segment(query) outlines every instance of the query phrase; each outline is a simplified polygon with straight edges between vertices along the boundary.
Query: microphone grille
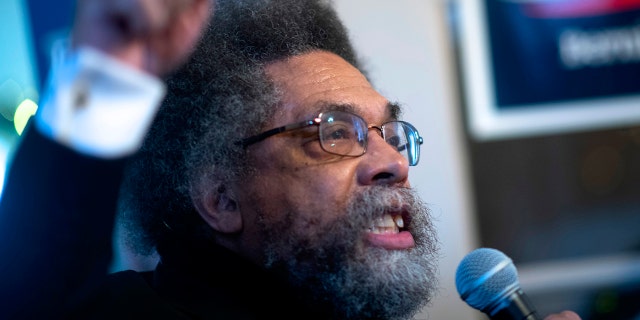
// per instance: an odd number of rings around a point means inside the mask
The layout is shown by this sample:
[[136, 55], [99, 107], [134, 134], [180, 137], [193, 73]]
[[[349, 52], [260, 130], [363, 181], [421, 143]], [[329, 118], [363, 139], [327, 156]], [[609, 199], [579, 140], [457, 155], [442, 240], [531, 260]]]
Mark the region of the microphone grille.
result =
[[455, 281], [457, 290], [463, 300], [473, 308], [483, 311], [493, 308], [494, 304], [502, 299], [504, 295], [515, 288], [519, 287], [519, 283], [516, 269], [511, 259], [499, 250], [488, 248], [480, 248], [473, 251], [463, 258], [457, 269]]

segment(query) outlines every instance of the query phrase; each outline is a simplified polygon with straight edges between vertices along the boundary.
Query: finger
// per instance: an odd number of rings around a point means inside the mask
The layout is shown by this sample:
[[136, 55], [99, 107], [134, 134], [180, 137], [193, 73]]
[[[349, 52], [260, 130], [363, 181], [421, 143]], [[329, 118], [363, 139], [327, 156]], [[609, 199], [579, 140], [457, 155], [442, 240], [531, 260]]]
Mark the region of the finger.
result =
[[161, 33], [149, 38], [150, 47], [157, 53], [157, 61], [150, 61], [148, 66], [151, 71], [155, 73], [164, 73], [167, 69], [171, 70], [176, 66], [184, 62], [191, 52], [195, 49], [196, 43], [200, 38], [206, 24], [210, 19], [213, 7], [211, 0], [193, 0], [187, 8], [180, 8], [183, 10], [180, 15], [176, 15], [171, 22], [169, 27], [162, 31]]
[[102, 5], [106, 9], [106, 13], [118, 26], [124, 35], [131, 38], [142, 37], [152, 34], [169, 27], [170, 22], [174, 16], [181, 14], [183, 10], [189, 6], [192, 0], [83, 0], [97, 2], [102, 1]]
[[121, 30], [123, 34], [130, 38], [143, 37], [165, 27], [169, 19], [169, 11], [166, 7], [166, 0], [101, 0], [104, 1], [109, 1], [108, 14]]
[[127, 2], [129, 6], [137, 6], [137, 8], [129, 8], [139, 10], [137, 14], [144, 18], [141, 22], [144, 23], [139, 30], [140, 34], [157, 32], [170, 27], [174, 20], [195, 7], [200, 7], [202, 2], [208, 3], [210, 1], [194, 0], [138, 0], [134, 1], [128, 0], [119, 0]]

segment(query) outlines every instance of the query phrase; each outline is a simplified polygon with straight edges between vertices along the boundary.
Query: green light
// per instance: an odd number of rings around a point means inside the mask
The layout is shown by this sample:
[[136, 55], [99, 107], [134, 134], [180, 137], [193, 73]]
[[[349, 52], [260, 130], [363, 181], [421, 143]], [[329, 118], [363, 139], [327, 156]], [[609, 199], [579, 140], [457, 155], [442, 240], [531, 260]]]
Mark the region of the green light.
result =
[[25, 99], [20, 103], [15, 112], [14, 117], [14, 124], [17, 134], [21, 135], [28, 121], [35, 113], [38, 107], [36, 103], [30, 99]]

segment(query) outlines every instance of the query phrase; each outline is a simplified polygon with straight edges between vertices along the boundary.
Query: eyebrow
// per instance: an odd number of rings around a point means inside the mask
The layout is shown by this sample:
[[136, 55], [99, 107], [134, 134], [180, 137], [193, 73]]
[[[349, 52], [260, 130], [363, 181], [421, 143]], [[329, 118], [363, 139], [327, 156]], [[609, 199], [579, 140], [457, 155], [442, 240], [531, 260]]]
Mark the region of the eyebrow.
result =
[[401, 115], [402, 111], [402, 108], [400, 104], [396, 102], [388, 102], [387, 105], [387, 109], [389, 113], [393, 119], [399, 119]]
[[[356, 106], [352, 104], [347, 103], [341, 104], [324, 101], [319, 102], [319, 108], [315, 111], [322, 113], [330, 111], [341, 111], [348, 112], [360, 115]], [[389, 114], [389, 118], [395, 120], [399, 119], [402, 112], [402, 108], [400, 104], [396, 102], [387, 102], [386, 109]]]

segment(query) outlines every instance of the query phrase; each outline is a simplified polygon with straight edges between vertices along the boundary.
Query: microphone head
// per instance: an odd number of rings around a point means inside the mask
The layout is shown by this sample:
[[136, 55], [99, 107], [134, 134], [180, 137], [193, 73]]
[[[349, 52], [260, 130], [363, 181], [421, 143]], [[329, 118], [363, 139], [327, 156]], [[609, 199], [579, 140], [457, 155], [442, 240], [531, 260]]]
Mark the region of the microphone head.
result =
[[491, 315], [497, 312], [496, 307], [500, 306], [504, 299], [520, 287], [516, 269], [511, 259], [499, 250], [488, 248], [480, 248], [473, 251], [463, 258], [457, 269], [455, 281], [457, 290], [463, 300], [472, 307]]

